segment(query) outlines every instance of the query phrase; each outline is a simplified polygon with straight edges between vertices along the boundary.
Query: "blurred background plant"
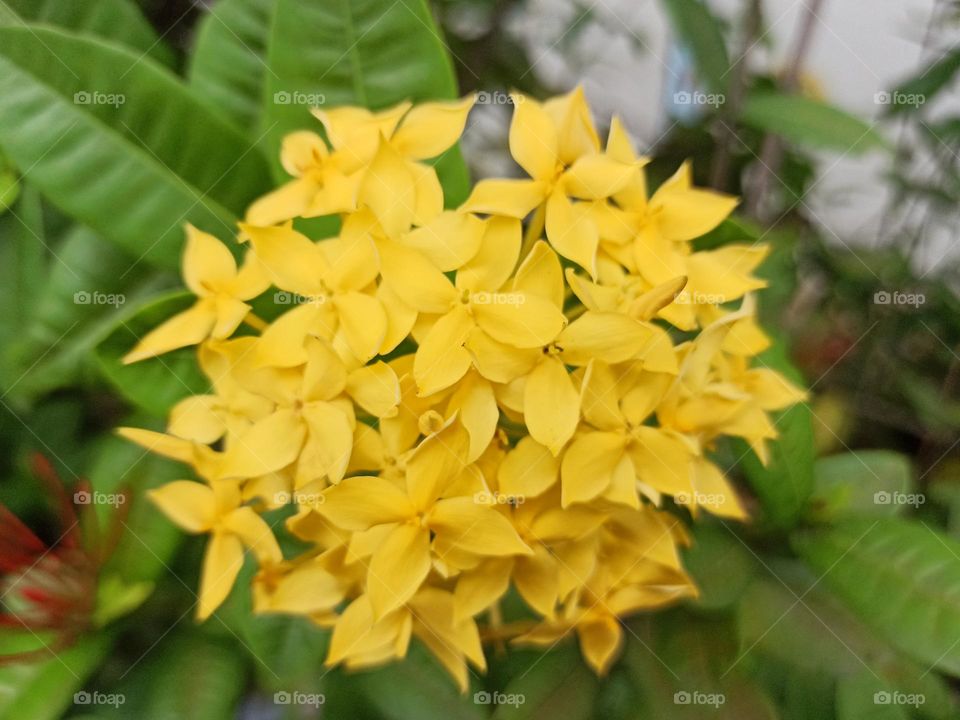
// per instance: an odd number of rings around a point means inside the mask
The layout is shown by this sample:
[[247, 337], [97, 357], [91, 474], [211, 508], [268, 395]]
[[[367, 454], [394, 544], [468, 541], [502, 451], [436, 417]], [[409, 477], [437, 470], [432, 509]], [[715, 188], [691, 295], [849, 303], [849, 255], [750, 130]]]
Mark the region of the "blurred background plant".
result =
[[[897, 77], [867, 93], [875, 113], [847, 112], [825, 88], [833, 79], [811, 69], [818, 36], [837, 36], [831, 0], [795, 2], [669, 0], [591, 3], [574, 0], [359, 0], [334, 6], [320, 0], [141, 1], [5, 0], [0, 4], [0, 258], [0, 414], [2, 530], [0, 717], [393, 718], [865, 718], [956, 718], [960, 649], [960, 311], [951, 249], [960, 201], [960, 115], [951, 101], [960, 67], [957, 2], [933, 1], [902, 7], [917, 63], [896, 60]], [[322, 668], [328, 634], [297, 619], [252, 616], [244, 581], [214, 618], [199, 627], [192, 620], [202, 544], [183, 536], [144, 500], [144, 491], [186, 472], [111, 436], [116, 424], [158, 427], [174, 401], [204, 388], [189, 351], [125, 368], [118, 360], [144, 330], [185, 305], [175, 270], [187, 220], [226, 238], [249, 202], [285, 176], [275, 160], [281, 136], [310, 122], [306, 105], [354, 103], [379, 108], [397, 101], [481, 92], [462, 150], [475, 177], [510, 170], [505, 143], [510, 88], [540, 96], [583, 83], [601, 122], [616, 111], [646, 147], [654, 177], [663, 179], [692, 157], [697, 181], [744, 197], [738, 216], [698, 242], [705, 248], [746, 239], [772, 244], [760, 312], [778, 340], [763, 362], [791, 373], [814, 390], [812, 402], [782, 414], [773, 462], [765, 468], [735, 443], [718, 450], [737, 478], [755, 520], [743, 526], [716, 520], [698, 523], [687, 563], [702, 589], [701, 598], [667, 612], [627, 620], [627, 651], [606, 679], [597, 680], [565, 643], [545, 654], [497, 648], [489, 674], [461, 698], [430, 657], [415, 646], [402, 665], [354, 674]], [[847, 185], [866, 185], [877, 221], [861, 227], [829, 212], [839, 166]], [[37, 480], [36, 452], [50, 460], [81, 513], [64, 513], [58, 490]], [[868, 214], [868, 202], [838, 195], [846, 218]], [[80, 541], [74, 525], [93, 515], [101, 538]], [[38, 615], [26, 603], [50, 599], [51, 592], [69, 605]], [[855, 156], [879, 168], [870, 179], [846, 163]], [[445, 189], [456, 198], [456, 171]]]

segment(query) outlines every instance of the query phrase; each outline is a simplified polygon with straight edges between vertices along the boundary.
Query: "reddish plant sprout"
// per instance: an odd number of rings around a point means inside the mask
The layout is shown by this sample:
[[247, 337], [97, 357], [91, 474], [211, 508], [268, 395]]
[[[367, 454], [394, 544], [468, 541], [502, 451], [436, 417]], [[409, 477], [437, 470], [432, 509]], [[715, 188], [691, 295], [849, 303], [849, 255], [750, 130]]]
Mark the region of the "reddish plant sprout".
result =
[[[37, 452], [31, 459], [31, 467], [47, 501], [53, 509], [58, 537], [49, 544], [43, 540], [5, 506], [0, 502], [0, 628], [28, 632], [40, 639], [39, 633], [52, 633], [55, 639], [34, 650], [0, 655], [0, 664], [26, 661], [70, 646], [91, 626], [96, 603], [99, 572], [115, 545], [122, 524], [120, 515], [115, 516], [108, 543], [101, 537], [94, 508], [91, 504], [76, 505], [49, 460]], [[75, 486], [75, 497], [90, 493], [89, 482], [81, 479]]]

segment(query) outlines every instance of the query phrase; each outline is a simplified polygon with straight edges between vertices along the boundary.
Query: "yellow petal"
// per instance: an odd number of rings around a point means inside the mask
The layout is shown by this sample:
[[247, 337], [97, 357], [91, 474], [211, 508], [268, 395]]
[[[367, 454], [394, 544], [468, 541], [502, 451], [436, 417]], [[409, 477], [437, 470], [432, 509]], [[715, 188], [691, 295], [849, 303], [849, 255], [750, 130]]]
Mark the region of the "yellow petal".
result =
[[350, 292], [335, 296], [334, 304], [338, 311], [339, 327], [352, 351], [361, 362], [366, 362], [376, 355], [386, 336], [387, 328], [387, 316], [379, 300], [369, 295], [358, 292]]
[[305, 431], [303, 425], [292, 410], [281, 409], [258, 421], [242, 434], [231, 440], [220, 469], [220, 478], [236, 477], [241, 478], [257, 477], [281, 469], [296, 459], [302, 447]]
[[434, 266], [443, 272], [449, 272], [460, 268], [476, 255], [484, 238], [487, 224], [471, 214], [452, 211], [447, 211], [436, 217], [433, 221], [406, 234], [402, 239], [403, 244], [417, 249], [432, 262]]
[[524, 392], [524, 418], [531, 436], [539, 443], [547, 447], [553, 455], [557, 456], [575, 431], [580, 417], [580, 397], [562, 362], [554, 357], [545, 357], [527, 377]]
[[214, 302], [203, 298], [190, 308], [170, 318], [141, 338], [135, 347], [121, 359], [124, 364], [128, 364], [165, 353], [172, 350], [197, 344], [208, 338], [217, 318]]
[[353, 658], [379, 654], [384, 660], [400, 655], [396, 652], [405, 623], [409, 618], [409, 614], [404, 611], [399, 611], [378, 622], [374, 621], [373, 611], [368, 595], [361, 595], [346, 608], [337, 621], [332, 634], [327, 658], [325, 664], [330, 667]]
[[505, 216], [522, 220], [546, 199], [549, 187], [541, 181], [502, 179], [486, 179], [478, 182], [474, 187], [470, 195], [460, 209], [477, 213]]
[[593, 278], [597, 277], [597, 251], [599, 243], [598, 231], [586, 212], [577, 212], [567, 196], [561, 190], [556, 190], [548, 197], [546, 213], [546, 233], [551, 245], [559, 254], [583, 267]]
[[432, 313], [447, 312], [458, 297], [455, 288], [439, 269], [431, 263], [427, 257], [417, 250], [394, 241], [383, 239], [377, 243], [382, 267], [383, 281], [390, 286], [391, 290], [407, 304], [421, 312]]
[[209, 530], [216, 519], [217, 511], [213, 492], [210, 487], [201, 483], [184, 480], [177, 480], [147, 491], [148, 496], [172, 522], [188, 532], [197, 533]]
[[376, 417], [385, 417], [396, 413], [396, 409], [401, 397], [399, 381], [392, 367], [381, 361], [372, 364], [352, 371], [347, 377], [346, 388], [347, 392], [362, 408]]
[[623, 644], [623, 631], [615, 617], [606, 617], [601, 620], [578, 625], [577, 630], [582, 652], [587, 663], [599, 676], [604, 676], [619, 654]]
[[407, 164], [395, 149], [381, 137], [379, 148], [362, 181], [358, 196], [358, 202], [370, 208], [389, 237], [395, 237], [409, 229], [413, 221], [416, 206], [415, 179]]
[[427, 523], [436, 536], [437, 548], [453, 548], [484, 556], [527, 555], [533, 553], [522, 540], [507, 518], [494, 509], [478, 504], [471, 497], [457, 497], [438, 501], [427, 516]]
[[340, 405], [330, 402], [315, 402], [304, 406], [302, 415], [308, 429], [307, 438], [300, 453], [296, 482], [298, 488], [310, 482], [326, 477], [332, 482], [339, 482], [346, 472], [352, 449], [353, 428], [352, 423], [352, 407], [349, 416]]
[[694, 507], [702, 507], [715, 515], [744, 521], [748, 517], [736, 493], [717, 466], [703, 458], [694, 458], [692, 465], [694, 494], [692, 498]]
[[521, 557], [516, 559], [513, 579], [518, 591], [528, 605], [541, 615], [550, 616], [554, 614], [558, 594], [557, 575], [557, 562], [546, 547], [539, 545], [534, 545], [534, 555], [527, 557]]
[[223, 435], [226, 430], [225, 424], [218, 413], [220, 399], [213, 395], [196, 395], [185, 398], [179, 402], [171, 409], [167, 428], [170, 433], [179, 437], [204, 444], [211, 444], [217, 441]]
[[254, 554], [261, 566], [279, 563], [283, 558], [278, 544], [267, 522], [248, 506], [243, 506], [229, 513], [223, 520], [222, 527], [223, 531], [231, 532], [239, 538], [245, 547], [249, 548]]
[[513, 450], [508, 453], [499, 467], [498, 476], [499, 490], [501, 494], [511, 497], [533, 498], [541, 494], [551, 487], [558, 479], [560, 464], [547, 447], [537, 442], [531, 437], [523, 437]]
[[473, 321], [464, 306], [458, 304], [454, 309], [439, 319], [430, 330], [417, 350], [414, 365], [414, 375], [420, 395], [428, 395], [448, 387], [462, 378], [471, 365], [471, 354], [463, 347], [474, 326]]
[[319, 564], [309, 563], [296, 568], [279, 580], [269, 597], [269, 610], [274, 612], [306, 615], [332, 609], [343, 599], [344, 591], [342, 581]]
[[248, 207], [245, 217], [246, 222], [258, 226], [267, 226], [305, 215], [313, 200], [321, 191], [321, 185], [312, 178], [297, 178], [262, 196], [256, 200]]
[[672, 495], [691, 492], [691, 465], [692, 455], [686, 446], [676, 438], [658, 428], [644, 426], [636, 429], [638, 441], [631, 444], [630, 452], [638, 479], [658, 491]]
[[422, 511], [427, 510], [437, 498], [441, 496], [463, 468], [469, 448], [469, 436], [461, 424], [450, 418], [441, 430], [426, 438], [406, 461], [406, 477], [407, 495], [415, 507]]
[[558, 309], [562, 310], [564, 298], [563, 272], [558, 256], [545, 241], [538, 240], [533, 246], [517, 271], [513, 284], [513, 291], [535, 295], [549, 301]]
[[456, 278], [456, 284], [458, 288], [471, 290], [498, 289], [504, 284], [513, 272], [519, 257], [522, 230], [520, 221], [514, 218], [492, 216], [485, 221], [480, 245], [472, 258], [460, 268]]
[[227, 285], [234, 279], [237, 269], [235, 260], [229, 249], [215, 237], [188, 224], [186, 228], [187, 238], [182, 263], [184, 282], [195, 295], [204, 296], [214, 293], [217, 288]]
[[436, 157], [450, 148], [459, 138], [463, 131], [468, 114], [474, 102], [474, 96], [468, 96], [460, 100], [451, 102], [427, 102], [416, 105], [406, 114], [400, 126], [391, 138], [391, 142], [402, 156], [417, 159], [424, 159]]
[[623, 455], [626, 443], [623, 434], [608, 432], [589, 432], [578, 436], [571, 444], [564, 455], [561, 467], [562, 497], [561, 504], [564, 509], [574, 503], [590, 501], [606, 490], [612, 481], [614, 472]]
[[625, 428], [625, 421], [620, 406], [620, 395], [625, 389], [619, 385], [622, 381], [605, 362], [596, 361], [590, 367], [589, 371], [586, 375], [582, 389], [582, 411], [585, 419], [597, 429], [610, 431]]
[[471, 309], [478, 326], [496, 340], [520, 348], [540, 347], [548, 344], [554, 340], [565, 324], [563, 313], [550, 301], [533, 294], [517, 293], [474, 293], [471, 297]]
[[455, 391], [448, 402], [447, 416], [457, 413], [460, 421], [470, 437], [470, 448], [465, 460], [469, 463], [476, 461], [489, 445], [494, 436], [499, 418], [499, 410], [491, 384], [475, 374], [471, 374]]
[[564, 184], [568, 194], [574, 197], [590, 200], [595, 200], [609, 198], [625, 187], [638, 170], [635, 166], [619, 162], [608, 155], [587, 155], [579, 158], [564, 175]]
[[557, 147], [558, 143], [557, 129], [550, 117], [544, 110], [540, 103], [532, 98], [513, 94], [514, 109], [509, 134], [509, 143], [511, 154], [517, 162], [532, 178], [542, 180], [552, 180], [558, 161]]
[[494, 558], [482, 562], [475, 570], [462, 572], [458, 579], [454, 593], [454, 612], [456, 620], [470, 618], [488, 608], [508, 591], [513, 562], [508, 558]]
[[229, 533], [214, 532], [211, 537], [205, 552], [200, 582], [197, 618], [202, 621], [207, 618], [219, 607], [229, 594], [243, 564], [243, 548], [238, 537]]
[[479, 328], [474, 328], [470, 333], [465, 346], [472, 357], [474, 365], [481, 376], [495, 383], [508, 383], [530, 372], [541, 357], [541, 350], [537, 348], [520, 349], [497, 341]]
[[738, 203], [737, 198], [711, 190], [697, 189], [690, 186], [691, 169], [688, 163], [684, 163], [673, 178], [667, 180], [655, 194], [651, 200], [651, 206], [659, 211], [658, 221], [661, 231], [671, 240], [691, 240], [705, 234], [718, 226], [734, 209]]
[[261, 265], [275, 286], [283, 290], [308, 296], [320, 294], [323, 288], [320, 281], [326, 268], [326, 264], [317, 245], [289, 225], [266, 227], [241, 224], [241, 228], [250, 240]]
[[338, 527], [353, 531], [363, 531], [378, 525], [404, 521], [413, 515], [415, 511], [406, 494], [393, 483], [382, 478], [370, 476], [358, 476], [345, 479], [324, 491], [324, 502], [317, 507], [319, 512]]
[[409, 600], [422, 584], [430, 570], [430, 532], [416, 523], [400, 523], [393, 529], [373, 555], [368, 569], [367, 588], [375, 619], [380, 619]]
[[585, 365], [593, 358], [601, 359], [609, 364], [615, 364], [636, 357], [651, 338], [651, 334], [646, 325], [620, 313], [587, 311], [563, 330], [557, 338], [557, 345], [561, 348], [564, 362], [574, 365]]

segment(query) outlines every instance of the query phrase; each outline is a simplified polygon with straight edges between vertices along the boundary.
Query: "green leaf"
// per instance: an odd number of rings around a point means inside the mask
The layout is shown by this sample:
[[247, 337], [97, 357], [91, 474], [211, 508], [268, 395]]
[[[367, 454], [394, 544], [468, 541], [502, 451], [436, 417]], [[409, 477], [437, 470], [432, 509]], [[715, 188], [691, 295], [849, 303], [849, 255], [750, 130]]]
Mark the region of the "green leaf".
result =
[[960, 49], [954, 48], [926, 67], [919, 73], [897, 86], [893, 92], [888, 94], [886, 99], [891, 101], [887, 112], [891, 115], [909, 111], [933, 99], [939, 92], [952, 83], [960, 69]]
[[179, 718], [202, 718], [206, 720], [231, 720], [236, 717], [237, 706], [246, 682], [247, 669], [244, 656], [233, 644], [211, 637], [207, 633], [191, 630], [163, 643], [150, 653], [149, 660], [137, 669], [139, 685], [146, 693], [146, 697], [128, 698], [130, 717], [141, 717], [153, 720], [175, 720]]
[[487, 716], [482, 707], [472, 702], [472, 697], [461, 695], [452, 680], [441, 668], [436, 660], [418, 643], [413, 643], [405, 660], [373, 671], [358, 673], [349, 679], [365, 695], [365, 699], [374, 707], [385, 720], [475, 720]]
[[0, 216], [0, 305], [9, 312], [5, 322], [0, 324], [0, 375], [5, 392], [14, 387], [26, 369], [20, 362], [16, 346], [35, 312], [34, 289], [43, 283], [46, 252], [40, 198], [34, 188], [26, 187], [12, 212]]
[[210, 232], [232, 236], [236, 217], [264, 188], [268, 167], [246, 138], [193, 97], [176, 77], [152, 62], [116, 45], [39, 26], [0, 29], [0, 90], [5, 100], [0, 106], [0, 145], [9, 157], [52, 202], [102, 236], [141, 258], [170, 267], [177, 265], [185, 221]]
[[58, 26], [71, 31], [98, 36], [128, 46], [139, 54], [144, 54], [163, 64], [172, 65], [174, 57], [169, 47], [165, 45], [133, 0], [98, 0], [94, 3], [87, 0], [5, 0], [0, 6], [0, 24], [18, 26], [25, 22]]
[[[155, 581], [167, 575], [174, 554], [184, 538], [182, 531], [168, 520], [146, 496], [147, 491], [171, 481], [189, 476], [189, 470], [181, 464], [148, 452], [131, 442], [116, 436], [107, 436], [96, 445], [87, 476], [93, 490], [106, 494], [126, 493], [125, 507], [115, 509], [109, 505], [96, 505], [101, 533], [105, 536], [116, 530], [121, 531], [117, 539], [117, 544], [108, 561], [105, 572], [118, 576], [124, 583], [132, 585]], [[135, 416], [126, 420], [124, 424], [141, 427], [147, 424], [141, 417]]]
[[923, 503], [923, 495], [913, 493], [912, 466], [909, 458], [899, 453], [885, 450], [853, 451], [818, 459], [814, 466], [815, 487], [810, 499], [811, 514], [816, 520], [827, 521], [851, 515], [893, 515]]
[[776, 579], [757, 579], [744, 595], [740, 604], [738, 624], [744, 663], [764, 665], [772, 660], [786, 665], [788, 677], [805, 677], [809, 683], [825, 676], [834, 678], [851, 677], [865, 671], [878, 683], [878, 690], [908, 694], [922, 694], [926, 699], [926, 716], [946, 720], [954, 717], [955, 706], [948, 687], [939, 676], [896, 650], [877, 636], [869, 627], [825, 588], [818, 584], [815, 576], [796, 562], [774, 564]]
[[492, 702], [496, 693], [497, 704], [493, 713], [494, 720], [532, 720], [538, 718], [555, 718], [559, 720], [590, 720], [599, 691], [600, 683], [584, 662], [575, 646], [568, 645], [541, 653], [528, 653], [529, 661], [523, 664], [523, 669], [501, 690], [481, 691], [474, 698], [484, 704]]
[[683, 552], [684, 565], [693, 578], [700, 592], [699, 596], [690, 602], [693, 606], [707, 610], [719, 610], [734, 605], [756, 572], [757, 563], [747, 546], [735, 534], [733, 529], [718, 522], [709, 524], [699, 523], [692, 527], [693, 545]]
[[[884, 684], [865, 671], [848, 678], [841, 678], [837, 687], [837, 720], [860, 720], [865, 717], [874, 720], [909, 720], [911, 716], [910, 707], [915, 707], [924, 702], [913, 694], [894, 694], [888, 690]], [[902, 702], [895, 703], [894, 699]]]
[[705, 3], [698, 0], [663, 0], [675, 31], [689, 48], [695, 60], [700, 77], [710, 89], [716, 92], [723, 92], [729, 84], [729, 75], [730, 63], [721, 27], [718, 20], [711, 12]]
[[954, 675], [960, 675], [960, 646], [955, 642], [960, 635], [960, 543], [921, 523], [895, 518], [858, 518], [845, 521], [832, 528], [805, 532], [794, 536], [794, 545], [800, 555], [816, 571], [823, 574], [822, 582], [832, 589], [878, 635], [920, 662]]
[[86, 228], [77, 225], [53, 252], [45, 282], [36, 282], [30, 291], [31, 301], [35, 307], [31, 321], [16, 340], [15, 349], [19, 365], [26, 371], [16, 385], [7, 389], [14, 397], [28, 400], [40, 394], [76, 382], [89, 363], [92, 349], [113, 327], [126, 306], [157, 292], [164, 285], [170, 285], [169, 280], [152, 275], [152, 268], [143, 264], [131, 266], [134, 259], [124, 253], [117, 252], [110, 244]]
[[102, 633], [84, 637], [71, 647], [57, 651], [56, 656], [36, 662], [0, 665], [0, 720], [18, 720], [23, 717], [32, 720], [54, 720], [63, 716], [67, 709], [73, 707], [74, 695], [85, 681], [108, 656], [112, 643], [111, 634]]
[[888, 147], [888, 143], [870, 124], [838, 108], [807, 97], [764, 91], [754, 93], [748, 97], [741, 111], [741, 120], [746, 124], [766, 132], [778, 135], [795, 144], [835, 150], [845, 154], [861, 154], [876, 148]]
[[183, 291], [169, 294], [130, 309], [119, 321], [115, 328], [96, 348], [96, 357], [101, 371], [126, 399], [153, 415], [164, 416], [175, 403], [188, 395], [201, 394], [209, 390], [209, 382], [200, 371], [196, 356], [196, 348], [188, 347], [128, 365], [122, 364], [121, 359], [148, 332], [170, 317], [190, 306], [196, 300], [190, 293]]
[[773, 720], [776, 716], [772, 703], [761, 688], [747, 680], [742, 668], [736, 662], [738, 654], [733, 623], [728, 616], [720, 615], [700, 618], [681, 611], [674, 611], [629, 622], [624, 661], [641, 693], [641, 705], [651, 720], [663, 718], [699, 720], [706, 717], [722, 720]]
[[[357, 105], [379, 110], [405, 100], [419, 101], [456, 98], [457, 86], [445, 44], [424, 0], [277, 0], [268, 53], [267, 91], [264, 100], [264, 126], [268, 133], [268, 154], [274, 160], [277, 179], [287, 178], [279, 165], [279, 148], [283, 136], [295, 130], [319, 128], [307, 105], [292, 102], [297, 96], [322, 96], [323, 106]], [[444, 155], [437, 165], [448, 205], [460, 204], [468, 191], [467, 171], [456, 147]]]
[[266, 51], [275, 0], [221, 0], [200, 20], [188, 73], [189, 84], [203, 100], [249, 134], [259, 127], [267, 74]]
[[[796, 523], [805, 508], [813, 487], [814, 450], [811, 412], [807, 404], [801, 403], [782, 411], [774, 421], [780, 437], [769, 443], [770, 461], [765, 467], [743, 442], [734, 443], [741, 458], [741, 465], [748, 481], [760, 500], [766, 521], [775, 528], [787, 528]], [[759, 365], [776, 370], [802, 386], [799, 374], [789, 361], [783, 343], [777, 342], [758, 357]]]

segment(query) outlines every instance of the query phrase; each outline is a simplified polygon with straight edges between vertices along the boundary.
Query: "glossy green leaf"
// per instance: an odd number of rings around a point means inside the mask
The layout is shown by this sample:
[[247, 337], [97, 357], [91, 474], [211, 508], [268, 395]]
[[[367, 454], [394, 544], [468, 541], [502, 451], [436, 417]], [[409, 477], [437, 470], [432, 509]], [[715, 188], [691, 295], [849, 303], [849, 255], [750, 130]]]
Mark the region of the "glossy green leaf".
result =
[[84, 637], [70, 648], [58, 650], [56, 656], [31, 663], [6, 664], [0, 667], [0, 717], [4, 720], [17, 720], [21, 718], [33, 720], [54, 720], [63, 716], [68, 709], [74, 707], [74, 694], [78, 692], [86, 680], [108, 656], [113, 639], [107, 632]]
[[952, 83], [960, 70], [960, 49], [953, 48], [940, 56], [917, 74], [897, 86], [892, 92], [879, 94], [888, 104], [888, 114], [896, 114], [913, 110], [931, 100], [940, 92]]
[[28, 400], [42, 393], [77, 382], [85, 370], [90, 368], [91, 350], [105, 337], [128, 306], [156, 293], [162, 286], [171, 284], [171, 278], [153, 275], [151, 266], [133, 263], [133, 258], [120, 252], [86, 228], [78, 226], [63, 239], [47, 262], [46, 279], [38, 281], [29, 289], [30, 301], [34, 308], [30, 321], [13, 345], [19, 364], [25, 370], [16, 385], [6, 389], [14, 397]]
[[674, 611], [631, 621], [625, 649], [624, 662], [642, 696], [641, 706], [646, 713], [643, 718], [681, 720], [698, 720], [707, 717], [723, 720], [775, 720], [776, 713], [771, 701], [760, 687], [749, 682], [743, 668], [738, 663], [737, 643], [733, 624], [728, 616], [718, 615], [700, 618], [681, 611]]
[[831, 149], [846, 154], [861, 154], [873, 149], [887, 146], [886, 140], [867, 122], [836, 107], [813, 99], [798, 95], [790, 95], [764, 91], [752, 94], [747, 99], [741, 111], [741, 120], [746, 124], [766, 132], [778, 135], [790, 142], [815, 148]]
[[275, 0], [222, 0], [213, 6], [199, 23], [188, 73], [188, 81], [198, 96], [249, 134], [258, 130], [267, 74], [266, 50]]
[[133, 0], [37, 0], [5, 0], [0, 5], [0, 24], [18, 26], [25, 22], [58, 26], [71, 31], [93, 35], [128, 46], [136, 52], [168, 65], [173, 64], [173, 53], [157, 34]]
[[[325, 0], [277, 0], [268, 53], [267, 91], [264, 100], [264, 126], [268, 133], [267, 149], [275, 162], [277, 179], [286, 178], [277, 160], [282, 137], [293, 130], [318, 129], [319, 123], [308, 113], [312, 102], [328, 107], [353, 104], [379, 110], [405, 100], [418, 101], [455, 98], [458, 93], [452, 65], [443, 39], [424, 0], [357, 0], [331, 3]], [[458, 149], [452, 149], [437, 164], [448, 205], [460, 204], [468, 190], [468, 176]]]
[[165, 320], [190, 306], [196, 300], [189, 292], [175, 292], [130, 309], [118, 322], [114, 329], [96, 348], [96, 356], [101, 371], [123, 396], [137, 407], [157, 416], [165, 417], [170, 408], [179, 400], [189, 395], [204, 393], [209, 389], [209, 383], [200, 371], [196, 357], [196, 348], [188, 347], [128, 365], [121, 364], [121, 359], [145, 334]]
[[537, 718], [555, 718], [559, 720], [588, 720], [593, 717], [593, 710], [599, 691], [600, 683], [585, 664], [577, 649], [575, 644], [566, 644], [543, 653], [524, 653], [525, 662], [519, 665], [520, 670], [504, 688], [480, 691], [479, 700], [493, 702], [495, 692], [500, 704], [490, 706], [495, 720], [531, 720]]
[[135, 672], [138, 691], [128, 698], [127, 717], [139, 717], [160, 720], [180, 718], [202, 718], [206, 720], [233, 720], [237, 715], [237, 706], [246, 683], [247, 668], [246, 659], [233, 643], [194, 629], [167, 639], [154, 648]]
[[836, 700], [838, 720], [860, 720], [867, 717], [871, 720], [909, 720], [912, 716], [911, 709], [923, 705], [926, 699], [912, 694], [902, 694], [897, 691], [891, 692], [883, 682], [864, 671], [850, 677], [839, 679]]
[[729, 85], [729, 74], [730, 63], [720, 23], [702, 0], [663, 0], [675, 31], [693, 55], [700, 77], [712, 91], [721, 92]]
[[869, 627], [894, 646], [926, 665], [954, 675], [960, 675], [960, 646], [955, 642], [960, 635], [960, 543], [924, 523], [895, 518], [855, 518], [832, 527], [798, 534], [794, 539], [795, 548], [815, 572], [823, 575], [822, 581]]
[[471, 695], [461, 695], [450, 677], [441, 668], [438, 662], [416, 641], [411, 646], [407, 656], [403, 661], [378, 669], [349, 676], [351, 684], [364, 694], [367, 702], [386, 720], [476, 720], [487, 716], [482, 705], [475, 704]]
[[[814, 447], [811, 411], [806, 404], [800, 403], [781, 412], [774, 420], [780, 437], [769, 443], [770, 461], [765, 467], [744, 443], [736, 443], [745, 475], [760, 500], [766, 521], [775, 528], [789, 527], [796, 523], [805, 507], [813, 488]], [[782, 342], [778, 342], [757, 358], [760, 365], [779, 371], [800, 385], [804, 384], [788, 359]]]
[[183, 224], [189, 221], [207, 231], [227, 236], [235, 232], [234, 222], [250, 201], [266, 188], [267, 166], [245, 137], [192, 96], [178, 79], [152, 62], [118, 46], [40, 26], [0, 29], [0, 140], [4, 152], [53, 203], [100, 234], [142, 259], [171, 267], [176, 266], [183, 240]]
[[906, 511], [925, 502], [925, 498], [921, 494], [912, 492], [913, 474], [910, 459], [899, 453], [882, 449], [842, 453], [818, 459], [815, 464], [815, 488], [810, 500], [810, 514], [818, 520], [830, 520], [849, 515], [891, 515]]
[[693, 606], [708, 610], [718, 610], [731, 606], [738, 600], [755, 573], [758, 562], [753, 556], [750, 549], [736, 534], [733, 524], [715, 523], [697, 523], [691, 529], [694, 543], [682, 553], [684, 566], [691, 575], [699, 591], [699, 597], [690, 601]]

